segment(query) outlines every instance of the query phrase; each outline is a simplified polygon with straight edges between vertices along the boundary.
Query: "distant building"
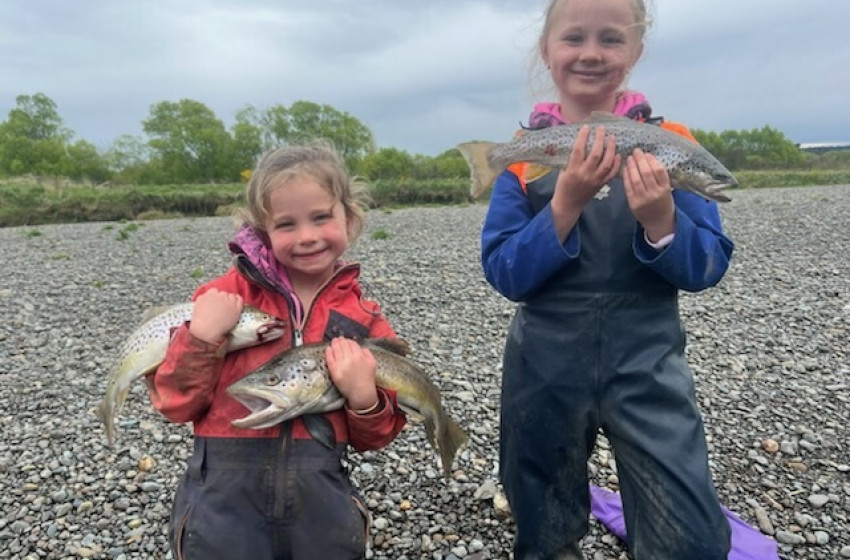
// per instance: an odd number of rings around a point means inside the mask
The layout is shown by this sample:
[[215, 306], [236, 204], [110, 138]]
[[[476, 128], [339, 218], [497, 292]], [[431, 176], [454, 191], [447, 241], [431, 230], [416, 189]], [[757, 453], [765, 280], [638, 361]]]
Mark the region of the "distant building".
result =
[[820, 142], [818, 143], [801, 143], [797, 145], [800, 150], [812, 153], [819, 154], [831, 151], [850, 150], [850, 142]]

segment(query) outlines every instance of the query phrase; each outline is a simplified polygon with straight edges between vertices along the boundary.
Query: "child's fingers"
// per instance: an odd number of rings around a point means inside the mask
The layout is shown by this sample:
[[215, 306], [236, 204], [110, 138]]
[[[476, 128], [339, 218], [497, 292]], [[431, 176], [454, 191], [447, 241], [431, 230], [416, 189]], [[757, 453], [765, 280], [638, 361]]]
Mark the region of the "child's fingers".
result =
[[665, 166], [652, 154], [646, 154], [647, 161], [655, 181], [660, 185], [669, 183], [669, 174]]
[[599, 126], [596, 130], [594, 136], [593, 144], [587, 158], [592, 163], [596, 163], [601, 162], [606, 154], [606, 144], [607, 142], [605, 133], [605, 129], [603, 126]]
[[580, 128], [577, 137], [566, 166], [567, 167], [571, 164], [576, 165], [581, 163], [586, 159], [587, 145], [589, 140], [590, 128], [588, 125], [584, 125]]
[[649, 153], [644, 152], [638, 148], [634, 152], [632, 156], [637, 176], [633, 176], [634, 179], [639, 179], [641, 187], [648, 191], [665, 190], [670, 190], [669, 175], [666, 169], [656, 157]]
[[608, 182], [612, 180], [620, 173], [622, 165], [622, 157], [618, 154], [614, 154], [610, 170], [603, 181], [603, 184], [607, 184]]
[[325, 358], [329, 371], [333, 373], [336, 369], [337, 364], [335, 350], [334, 352], [333, 342], [326, 347], [325, 352]]
[[645, 190], [638, 162], [634, 154], [627, 156], [623, 176], [624, 184], [628, 193], [632, 195], [636, 194]]
[[619, 155], [616, 150], [616, 141], [613, 135], [607, 135], [602, 138], [602, 146], [603, 152], [602, 159], [600, 162], [600, 169], [608, 174], [613, 166], [619, 163]]

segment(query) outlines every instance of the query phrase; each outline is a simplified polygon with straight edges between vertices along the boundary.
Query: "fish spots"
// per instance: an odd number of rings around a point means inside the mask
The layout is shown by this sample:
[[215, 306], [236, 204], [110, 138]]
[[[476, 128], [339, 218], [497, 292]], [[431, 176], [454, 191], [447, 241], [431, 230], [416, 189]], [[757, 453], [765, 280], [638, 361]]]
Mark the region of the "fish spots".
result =
[[544, 153], [550, 157], [554, 157], [556, 153], [556, 147], [555, 145], [550, 143], [544, 147]]

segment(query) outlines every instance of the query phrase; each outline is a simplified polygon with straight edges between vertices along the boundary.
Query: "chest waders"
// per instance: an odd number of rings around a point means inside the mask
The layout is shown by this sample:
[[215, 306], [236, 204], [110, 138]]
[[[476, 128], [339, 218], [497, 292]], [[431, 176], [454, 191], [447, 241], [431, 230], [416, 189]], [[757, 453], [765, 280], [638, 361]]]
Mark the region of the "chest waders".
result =
[[355, 560], [365, 558], [368, 514], [359, 495], [352, 485], [341, 463], [346, 445], [341, 443], [331, 449], [311, 439], [292, 439], [290, 423], [284, 423], [279, 438], [195, 438], [194, 451], [175, 495], [169, 534], [175, 560], [310, 560], [316, 558]]
[[[729, 528], [721, 510], [710, 475], [702, 421], [696, 403], [693, 379], [684, 357], [685, 335], [679, 318], [677, 289], [635, 258], [633, 246], [637, 224], [628, 207], [623, 184], [618, 178], [587, 204], [577, 224], [581, 253], [532, 297], [518, 305], [506, 340], [501, 401], [500, 467], [502, 479], [517, 526], [515, 560], [580, 558], [577, 544], [588, 530], [589, 498], [587, 463], [600, 427], [615, 451], [631, 555], [637, 560], [725, 560], [729, 547]], [[545, 209], [553, 193], [557, 171], [527, 184], [527, 196], [536, 214]]]

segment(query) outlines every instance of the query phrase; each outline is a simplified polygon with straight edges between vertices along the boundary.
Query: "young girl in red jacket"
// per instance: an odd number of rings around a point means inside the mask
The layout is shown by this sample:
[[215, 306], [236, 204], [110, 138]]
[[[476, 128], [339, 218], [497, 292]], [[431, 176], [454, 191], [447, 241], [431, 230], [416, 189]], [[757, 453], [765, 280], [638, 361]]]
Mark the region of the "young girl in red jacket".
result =
[[[369, 351], [360, 347], [352, 338], [396, 336], [375, 302], [363, 298], [358, 281], [360, 266], [339, 259], [362, 230], [364, 186], [348, 176], [338, 155], [326, 144], [278, 148], [262, 156], [248, 183], [245, 223], [229, 245], [236, 262], [224, 275], [200, 287], [195, 294], [192, 320], [177, 329], [162, 366], [147, 379], [152, 405], [171, 421], [194, 423], [194, 453], [175, 495], [170, 528], [170, 542], [176, 559], [266, 560], [353, 559], [365, 557], [369, 516], [341, 463], [347, 444], [360, 451], [385, 447], [401, 431], [406, 419], [396, 405], [395, 393], [375, 386], [376, 362]], [[343, 410], [298, 418], [269, 428], [245, 431], [230, 424], [250, 412], [225, 392], [227, 387], [293, 345], [330, 341], [326, 357], [332, 380], [347, 401]], [[225, 335], [236, 323], [245, 304], [288, 320], [290, 337], [224, 355]]]

